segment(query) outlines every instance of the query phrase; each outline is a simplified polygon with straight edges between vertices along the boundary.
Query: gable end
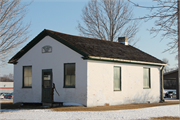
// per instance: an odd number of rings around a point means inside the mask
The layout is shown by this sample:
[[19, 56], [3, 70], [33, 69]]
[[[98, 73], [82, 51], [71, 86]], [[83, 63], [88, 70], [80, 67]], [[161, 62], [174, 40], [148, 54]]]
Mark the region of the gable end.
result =
[[17, 61], [32, 48], [45, 37], [48, 36], [49, 36], [53, 38], [61, 43], [75, 51], [85, 57], [87, 57], [89, 56], [85, 53], [81, 51], [72, 45], [61, 38], [59, 37], [54, 34], [53, 34], [45, 29], [39, 34], [31, 41], [23, 48], [15, 55], [8, 61], [8, 63], [17, 64]]

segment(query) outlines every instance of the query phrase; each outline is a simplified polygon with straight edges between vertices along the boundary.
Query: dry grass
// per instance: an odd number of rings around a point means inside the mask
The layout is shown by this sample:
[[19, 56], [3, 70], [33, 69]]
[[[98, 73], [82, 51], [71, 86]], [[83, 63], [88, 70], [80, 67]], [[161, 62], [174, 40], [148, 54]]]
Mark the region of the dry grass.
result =
[[152, 117], [149, 119], [134, 119], [137, 120], [180, 120], [180, 117], [166, 116], [162, 116], [164, 117]]
[[145, 108], [159, 106], [170, 105], [179, 104], [179, 101], [167, 101], [169, 102], [159, 103], [152, 103], [148, 104], [150, 103], [138, 104], [131, 104], [121, 105], [111, 106], [107, 106], [91, 107], [63, 107], [51, 108], [52, 110], [57, 111], [104, 111], [117, 110], [121, 110], [134, 109]]
[[173, 120], [171, 119], [176, 120], [180, 120], [180, 117], [176, 117], [168, 116], [164, 116], [162, 117], [153, 117], [150, 119], [157, 120]]
[[179, 102], [177, 101], [167, 101], [169, 102], [159, 103], [152, 103], [148, 104], [150, 103], [138, 104], [131, 104], [121, 105], [111, 106], [107, 106], [91, 107], [68, 107], [62, 106], [64, 107], [48, 108], [44, 108], [43, 106], [36, 104], [32, 104], [21, 106], [21, 104], [4, 103], [1, 104], [1, 109], [50, 109], [56, 111], [104, 111], [117, 110], [121, 110], [134, 109], [145, 108], [159, 106], [170, 105], [179, 104]]

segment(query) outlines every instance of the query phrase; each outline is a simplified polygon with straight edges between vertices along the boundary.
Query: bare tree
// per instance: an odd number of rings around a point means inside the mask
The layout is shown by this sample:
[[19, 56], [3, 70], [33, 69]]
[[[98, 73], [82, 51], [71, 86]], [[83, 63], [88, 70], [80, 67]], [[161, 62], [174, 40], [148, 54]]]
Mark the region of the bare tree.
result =
[[13, 80], [13, 74], [11, 73], [9, 73], [8, 78]]
[[172, 89], [176, 88], [176, 80], [166, 80], [165, 78], [164, 83], [164, 89]]
[[[180, 0], [152, 0], [155, 1], [157, 3], [156, 6], [151, 6], [149, 7], [145, 6], [141, 6], [135, 3], [130, 0], [127, 0], [130, 2], [136, 6], [136, 7], [145, 8], [150, 10], [150, 14], [143, 16], [145, 17], [141, 17], [138, 19], [144, 19], [148, 21], [149, 20], [156, 18], [155, 23], [154, 21], [155, 27], [151, 29], [150, 30], [151, 34], [155, 33], [155, 37], [158, 33], [161, 33], [162, 37], [162, 39], [167, 38], [171, 39], [170, 40], [170, 42], [166, 45], [168, 45], [168, 49], [167, 49], [163, 52], [169, 51], [172, 53], [177, 53], [178, 51], [178, 70], [180, 67], [180, 45], [179, 47], [180, 41]], [[179, 71], [178, 76], [179, 88], [180, 86], [180, 69]], [[179, 98], [180, 94], [180, 88], [178, 92], [177, 90], [177, 98]]]
[[178, 67], [177, 66], [173, 67], [170, 68], [169, 65], [170, 67], [169, 60], [167, 58], [163, 58], [162, 61], [167, 64], [164, 69], [163, 72], [164, 73], [171, 72], [169, 71], [176, 70]]
[[27, 4], [21, 4], [21, 0], [0, 0], [0, 60], [3, 65], [6, 61], [9, 55], [21, 44], [27, 40], [28, 36], [27, 36], [29, 25], [30, 24], [24, 25], [23, 24], [23, 18], [25, 17]]
[[169, 61], [169, 60], [165, 58], [163, 58], [162, 61], [168, 65], [166, 66], [165, 67], [163, 71], [163, 73], [169, 72], [170, 71], [169, 64], [170, 66]]
[[118, 36], [119, 37], [127, 36], [131, 43], [132, 41], [133, 39], [134, 41], [135, 36], [138, 31], [139, 26], [139, 22], [135, 20], [128, 20], [133, 18], [133, 10], [132, 6], [130, 6], [128, 2], [126, 2], [123, 0], [100, 0], [102, 1], [95, 0], [91, 0], [88, 4], [82, 11], [82, 19], [84, 23], [85, 24], [78, 24], [78, 29], [82, 35], [89, 37], [101, 39], [103, 40], [116, 41], [118, 40]]
[[136, 19], [144, 19], [146, 22], [150, 20], [155, 19], [154, 24], [154, 28], [153, 26], [150, 30], [150, 33], [154, 35], [154, 37], [158, 35], [160, 33], [162, 38], [161, 40], [165, 39], [163, 38], [167, 38], [170, 40], [168, 44], [167, 43], [168, 49], [164, 49], [166, 50], [164, 52], [168, 51], [171, 53], [177, 53], [178, 47], [178, 30], [177, 28], [178, 24], [177, 19], [178, 21], [178, 11], [177, 0], [153, 0], [151, 1], [156, 2], [156, 5], [150, 6], [142, 6], [131, 1], [131, 0], [127, 0], [135, 6], [141, 8], [147, 9], [149, 10], [149, 14], [143, 16]]
[[9, 73], [9, 75], [3, 75], [3, 77], [0, 77], [0, 82], [13, 82], [13, 74]]

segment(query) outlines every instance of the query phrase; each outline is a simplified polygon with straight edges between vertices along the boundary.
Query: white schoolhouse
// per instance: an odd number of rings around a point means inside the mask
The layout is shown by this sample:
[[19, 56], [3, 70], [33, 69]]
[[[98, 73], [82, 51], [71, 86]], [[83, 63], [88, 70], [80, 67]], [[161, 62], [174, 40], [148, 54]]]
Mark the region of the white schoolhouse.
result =
[[[14, 103], [22, 102], [25, 103], [46, 103], [54, 101], [57, 102], [69, 102], [78, 103], [88, 107], [95, 106], [114, 105], [134, 103], [158, 102], [163, 101], [162, 70], [166, 64], [158, 59], [128, 44], [128, 40], [127, 37], [120, 37], [118, 42], [107, 41], [91, 38], [70, 35], [45, 29], [8, 61], [14, 65]], [[52, 90], [53, 82], [59, 95], [55, 91], [52, 97]]]

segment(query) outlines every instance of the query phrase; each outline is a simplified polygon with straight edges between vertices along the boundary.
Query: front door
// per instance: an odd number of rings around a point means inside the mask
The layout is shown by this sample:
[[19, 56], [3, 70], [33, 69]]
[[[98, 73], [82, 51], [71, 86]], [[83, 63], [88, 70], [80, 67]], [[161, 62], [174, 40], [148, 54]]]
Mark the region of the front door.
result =
[[44, 69], [46, 70], [42, 70], [42, 102], [52, 102], [52, 69]]

